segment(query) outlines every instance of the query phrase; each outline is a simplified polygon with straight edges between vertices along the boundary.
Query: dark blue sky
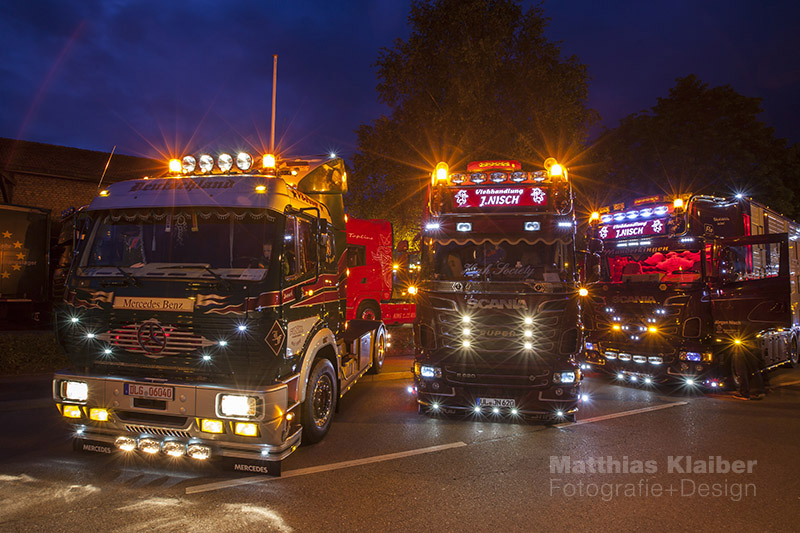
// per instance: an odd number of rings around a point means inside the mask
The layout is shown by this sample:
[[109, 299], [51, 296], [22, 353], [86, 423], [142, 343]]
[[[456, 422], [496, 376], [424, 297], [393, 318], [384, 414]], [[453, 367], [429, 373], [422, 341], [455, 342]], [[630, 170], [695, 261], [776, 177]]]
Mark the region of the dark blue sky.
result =
[[[269, 142], [272, 54], [279, 54], [277, 136], [284, 153], [307, 155], [336, 151], [349, 156], [355, 149], [355, 129], [388, 110], [377, 102], [374, 62], [380, 48], [407, 36], [408, 0], [262, 0], [256, 1], [168, 0], [4, 0], [0, 5], [0, 136], [106, 151], [116, 145], [119, 153], [156, 157], [188, 151], [266, 147]], [[590, 68], [590, 105], [601, 114], [604, 126], [613, 127], [627, 114], [649, 108], [674, 85], [675, 78], [693, 73], [712, 86], [730, 84], [743, 95], [763, 97], [764, 120], [792, 142], [800, 142], [800, 8], [797, 2], [715, 1], [647, 1], [545, 0], [545, 12], [552, 20], [547, 33], [552, 40], [561, 41], [564, 55], [574, 54]]]

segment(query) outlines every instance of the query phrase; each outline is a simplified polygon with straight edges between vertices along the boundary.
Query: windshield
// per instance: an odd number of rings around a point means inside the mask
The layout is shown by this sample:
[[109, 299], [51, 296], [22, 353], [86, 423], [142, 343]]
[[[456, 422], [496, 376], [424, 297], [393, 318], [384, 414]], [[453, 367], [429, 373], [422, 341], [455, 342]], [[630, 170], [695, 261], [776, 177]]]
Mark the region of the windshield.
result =
[[601, 271], [601, 280], [607, 282], [645, 282], [668, 283], [683, 283], [701, 280], [701, 252], [697, 250], [663, 250], [663, 251], [607, 255], [603, 259]]
[[486, 242], [479, 244], [472, 243], [460, 244], [454, 242], [447, 244], [433, 243], [425, 257], [424, 261], [433, 279], [442, 280], [496, 281], [523, 281], [560, 282], [573, 280], [573, 251], [571, 242], [557, 242], [548, 244], [543, 242], [510, 244], [507, 240], [497, 244]]
[[[178, 275], [179, 270], [197, 277], [209, 276], [206, 266], [217, 274], [244, 279], [261, 279], [266, 275], [273, 260], [279, 249], [275, 242], [278, 232], [275, 215], [262, 211], [249, 211], [235, 212], [211, 209], [187, 209], [170, 212], [137, 211], [107, 214], [97, 220], [80, 264], [85, 275], [123, 275], [116, 267], [122, 267], [134, 276], [164, 275], [164, 271], [172, 271], [171, 275]], [[99, 267], [114, 267], [115, 272]]]

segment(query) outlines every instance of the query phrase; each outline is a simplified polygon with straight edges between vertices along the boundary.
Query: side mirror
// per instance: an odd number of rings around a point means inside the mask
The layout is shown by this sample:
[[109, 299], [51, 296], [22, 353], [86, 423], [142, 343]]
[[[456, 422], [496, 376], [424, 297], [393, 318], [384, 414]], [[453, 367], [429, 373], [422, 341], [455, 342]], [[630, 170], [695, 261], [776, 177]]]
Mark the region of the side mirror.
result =
[[587, 245], [588, 251], [594, 254], [599, 254], [603, 249], [603, 240], [596, 238], [587, 238]]

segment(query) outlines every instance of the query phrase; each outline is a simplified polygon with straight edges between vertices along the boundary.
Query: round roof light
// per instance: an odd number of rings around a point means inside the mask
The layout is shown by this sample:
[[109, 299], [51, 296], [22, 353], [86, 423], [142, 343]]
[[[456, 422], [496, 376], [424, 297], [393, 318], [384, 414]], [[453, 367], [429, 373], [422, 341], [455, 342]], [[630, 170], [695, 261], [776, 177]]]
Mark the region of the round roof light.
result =
[[471, 173], [470, 176], [470, 181], [475, 184], [480, 184], [485, 182], [487, 178], [485, 173], [479, 172], [475, 173]]
[[494, 172], [490, 174], [490, 180], [494, 183], [501, 183], [505, 181], [506, 181], [506, 176], [507, 176], [505, 172]]
[[450, 177], [450, 181], [455, 184], [461, 184], [465, 182], [467, 177], [465, 174], [457, 173], [455, 174], [451, 174]]
[[231, 155], [226, 153], [222, 153], [218, 158], [218, 166], [222, 172], [229, 172], [233, 165], [233, 159]]
[[514, 171], [516, 172], [512, 172], [510, 177], [511, 181], [517, 183], [525, 181], [527, 178], [527, 172], [521, 171]]
[[182, 171], [185, 173], [189, 173], [194, 172], [197, 164], [197, 161], [194, 156], [188, 155], [182, 158], [181, 165]]
[[236, 165], [240, 170], [245, 171], [249, 170], [252, 166], [253, 163], [253, 159], [251, 155], [245, 152], [240, 152], [237, 156], [236, 161]]
[[199, 156], [199, 166], [200, 170], [204, 173], [208, 173], [212, 170], [214, 165], [214, 161], [212, 156], [208, 154], [203, 154]]

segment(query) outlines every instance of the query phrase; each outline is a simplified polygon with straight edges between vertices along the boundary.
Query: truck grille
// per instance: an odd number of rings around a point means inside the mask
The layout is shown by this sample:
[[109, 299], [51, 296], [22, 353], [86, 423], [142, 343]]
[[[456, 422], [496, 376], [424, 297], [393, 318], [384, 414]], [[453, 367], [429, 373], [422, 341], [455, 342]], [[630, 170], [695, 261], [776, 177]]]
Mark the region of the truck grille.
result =
[[126, 425], [125, 428], [128, 432], [139, 434], [144, 434], [158, 436], [168, 436], [186, 439], [190, 438], [189, 432], [171, 429], [154, 427], [131, 425]]
[[[202, 348], [214, 345], [215, 343], [187, 329], [172, 325], [162, 325], [165, 337], [165, 346], [158, 354], [166, 356], [192, 352]], [[139, 342], [138, 334], [142, 323], [134, 323], [115, 328], [105, 333], [97, 334], [97, 339], [102, 340], [129, 352], [143, 354], [148, 353]]]

